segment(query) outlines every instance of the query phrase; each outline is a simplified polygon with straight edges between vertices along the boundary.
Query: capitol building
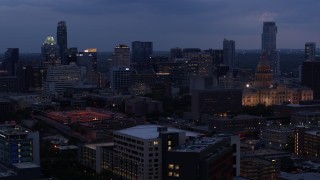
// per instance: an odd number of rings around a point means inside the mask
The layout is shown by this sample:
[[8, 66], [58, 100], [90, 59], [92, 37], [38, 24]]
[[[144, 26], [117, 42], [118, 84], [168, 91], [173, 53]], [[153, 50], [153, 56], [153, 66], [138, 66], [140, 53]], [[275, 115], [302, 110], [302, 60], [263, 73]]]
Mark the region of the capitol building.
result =
[[279, 105], [285, 103], [295, 104], [299, 104], [300, 101], [313, 100], [313, 91], [309, 88], [301, 86], [294, 85], [290, 85], [283, 83], [274, 83], [273, 79], [273, 75], [269, 60], [268, 59], [264, 52], [262, 57], [258, 64], [255, 74], [253, 85], [251, 86], [248, 84], [246, 88], [245, 87], [243, 91], [242, 104], [244, 106], [254, 106], [258, 104], [263, 104], [267, 106], [274, 105]]

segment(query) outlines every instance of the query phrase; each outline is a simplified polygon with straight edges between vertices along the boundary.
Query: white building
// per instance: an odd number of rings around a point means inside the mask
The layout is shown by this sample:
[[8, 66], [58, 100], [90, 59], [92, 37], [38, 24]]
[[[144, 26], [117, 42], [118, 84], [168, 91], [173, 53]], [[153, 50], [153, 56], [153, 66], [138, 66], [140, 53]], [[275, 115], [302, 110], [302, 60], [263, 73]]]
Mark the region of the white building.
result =
[[59, 94], [65, 92], [67, 89], [79, 84], [81, 80], [81, 68], [76, 65], [72, 64], [70, 65], [50, 66], [49, 67], [47, 73], [46, 79], [44, 83], [44, 94], [48, 95], [52, 95], [57, 93]]
[[173, 128], [167, 128], [162, 126], [156, 125], [141, 125], [125, 129], [114, 132], [114, 174], [124, 179], [139, 180], [145, 179], [162, 180], [162, 162], [163, 150], [169, 150], [174, 146], [183, 144], [187, 139], [189, 137], [195, 137], [199, 135], [199, 134]]

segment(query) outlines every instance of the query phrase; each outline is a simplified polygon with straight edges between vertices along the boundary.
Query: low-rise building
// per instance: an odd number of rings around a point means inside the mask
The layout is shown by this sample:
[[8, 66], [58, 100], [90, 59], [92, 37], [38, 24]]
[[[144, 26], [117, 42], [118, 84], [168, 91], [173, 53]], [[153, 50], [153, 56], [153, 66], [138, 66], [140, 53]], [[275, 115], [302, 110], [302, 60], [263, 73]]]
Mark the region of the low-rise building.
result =
[[159, 101], [152, 100], [151, 98], [143, 97], [138, 97], [136, 98], [127, 100], [125, 104], [125, 112], [131, 114], [143, 115], [155, 113], [162, 113], [163, 111], [163, 103]]
[[219, 115], [224, 114], [222, 115], [232, 114], [237, 112], [241, 109], [242, 105], [241, 103], [242, 99], [242, 90], [240, 89], [211, 89], [207, 90], [193, 90], [192, 93], [192, 100], [191, 98], [192, 106], [192, 113], [193, 119], [198, 120], [201, 116], [202, 114]]
[[255, 131], [259, 130], [266, 125], [266, 118], [256, 116], [246, 115], [239, 115], [232, 118], [224, 117], [213, 117], [212, 119], [208, 120], [209, 128], [210, 129], [215, 131], [219, 133], [231, 133], [249, 131]]
[[279, 173], [280, 172], [278, 168], [277, 167], [276, 161], [271, 161], [255, 157], [251, 157], [249, 158], [242, 158], [240, 167], [241, 167], [240, 175], [246, 178], [254, 180], [276, 180]]
[[14, 172], [16, 172], [12, 175], [16, 178], [33, 179], [40, 177], [40, 162], [39, 141], [39, 132], [30, 132], [27, 130], [17, 126], [7, 125], [2, 125], [0, 128], [0, 164]]
[[282, 149], [287, 146], [288, 146], [288, 141], [290, 137], [293, 137], [293, 131], [294, 131], [292, 127], [284, 126], [267, 126], [267, 127], [260, 131], [260, 137], [266, 147], [278, 149]]
[[297, 126], [294, 132], [294, 153], [298, 155], [301, 155], [306, 157], [319, 158], [320, 154], [320, 145], [319, 147], [320, 141], [320, 129], [307, 129], [306, 127], [302, 126]]
[[236, 149], [230, 143], [230, 139], [222, 137], [216, 137], [214, 138], [201, 138], [190, 141], [185, 143], [167, 152], [166, 158], [166, 162], [163, 166], [163, 179], [171, 180], [179, 178], [180, 179], [203, 179], [201, 180], [210, 179], [232, 179], [236, 173], [237, 169], [233, 167], [233, 162], [236, 161], [236, 157], [233, 156], [233, 153], [236, 153]]
[[295, 125], [299, 125], [311, 127], [320, 127], [320, 111], [298, 111], [300, 112], [296, 112], [292, 113], [291, 118], [291, 123]]
[[94, 170], [98, 173], [100, 173], [103, 171], [107, 171], [112, 172], [113, 164], [113, 155], [112, 157], [113, 151], [114, 143], [101, 143], [97, 144], [87, 144], [80, 146], [78, 160], [80, 164], [86, 167], [90, 168]]
[[306, 87], [291, 87], [285, 85], [285, 84], [282, 84], [268, 88], [263, 88], [259, 89], [255, 88], [245, 88], [243, 92], [242, 105], [245, 106], [254, 106], [258, 104], [263, 104], [267, 106], [274, 105], [280, 105], [284, 103], [297, 104], [299, 104], [300, 101], [313, 100], [313, 91], [310, 89]]

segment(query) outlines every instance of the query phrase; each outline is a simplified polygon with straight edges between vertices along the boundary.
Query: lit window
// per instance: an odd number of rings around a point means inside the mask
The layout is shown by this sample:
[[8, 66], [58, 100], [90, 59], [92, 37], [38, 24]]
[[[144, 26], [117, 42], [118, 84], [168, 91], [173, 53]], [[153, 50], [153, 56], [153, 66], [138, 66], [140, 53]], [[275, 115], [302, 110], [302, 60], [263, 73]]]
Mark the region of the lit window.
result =
[[174, 165], [173, 164], [169, 164], [168, 167], [169, 169], [173, 169], [174, 167]]
[[154, 141], [153, 143], [154, 145], [158, 145], [158, 141]]
[[172, 172], [168, 172], [168, 176], [172, 176], [174, 174]]
[[168, 150], [171, 150], [171, 147], [169, 145]]
[[179, 170], [179, 165], [175, 165], [175, 169], [178, 170]]
[[170, 141], [168, 141], [168, 145], [171, 146], [172, 144], [172, 142]]
[[175, 177], [179, 177], [179, 173], [176, 173], [175, 171], [174, 176]]

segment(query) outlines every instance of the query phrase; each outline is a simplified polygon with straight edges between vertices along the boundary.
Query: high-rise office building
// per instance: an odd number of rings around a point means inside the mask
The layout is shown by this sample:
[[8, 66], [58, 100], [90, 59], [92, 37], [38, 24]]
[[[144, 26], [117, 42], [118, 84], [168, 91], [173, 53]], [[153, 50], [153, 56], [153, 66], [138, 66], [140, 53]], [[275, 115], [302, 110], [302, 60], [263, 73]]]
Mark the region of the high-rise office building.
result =
[[133, 42], [132, 43], [132, 61], [139, 69], [143, 68], [147, 68], [149, 66], [150, 62], [150, 57], [153, 53], [153, 43], [151, 42], [145, 42], [135, 41]]
[[88, 48], [90, 49], [86, 49], [82, 52], [78, 52], [77, 57], [77, 63], [76, 63], [78, 66], [85, 67], [86, 71], [86, 76], [90, 84], [99, 86], [99, 75], [97, 72], [97, 49], [95, 48]]
[[112, 61], [110, 65], [111, 67], [109, 68], [129, 68], [130, 66], [130, 49], [127, 45], [121, 44], [114, 48], [114, 53], [112, 55]]
[[9, 76], [14, 76], [15, 74], [15, 65], [18, 61], [19, 59], [19, 48], [8, 48], [6, 52], [5, 53], [5, 57], [3, 63], [3, 69], [6, 70]]
[[135, 71], [129, 68], [116, 68], [112, 69], [110, 73], [111, 73], [111, 86], [112, 90], [119, 91], [119, 92], [123, 91], [128, 92], [131, 85], [132, 79], [132, 75], [133, 75]]
[[175, 48], [171, 48], [170, 51], [170, 56], [172, 60], [175, 59], [177, 59], [178, 57], [178, 59], [183, 57], [182, 50], [181, 48], [177, 47]]
[[76, 63], [77, 62], [77, 58], [78, 50], [76, 47], [71, 47], [73, 48], [68, 48], [68, 62], [71, 63]]
[[59, 23], [58, 21], [57, 32], [57, 41], [59, 49], [59, 54], [61, 58], [61, 64], [66, 65], [70, 63], [67, 60], [68, 53], [67, 46], [67, 31], [66, 22], [64, 21], [60, 21]]
[[270, 62], [272, 69], [273, 75], [275, 76], [279, 76], [280, 74], [280, 67], [279, 56], [278, 52], [276, 48], [276, 41], [277, 27], [275, 23], [276, 22], [264, 22], [263, 26], [262, 41], [262, 51], [267, 53], [267, 58]]
[[221, 65], [219, 64], [223, 64], [224, 60], [223, 62], [224, 55], [224, 51], [219, 49], [207, 49], [209, 50], [204, 50], [204, 52], [206, 52], [210, 54], [212, 56], [213, 60], [213, 64], [216, 66]]
[[48, 95], [61, 94], [67, 90], [69, 88], [71, 88], [80, 83], [81, 79], [81, 68], [77, 66], [74, 64], [71, 65], [50, 66], [49, 65], [48, 69], [45, 82], [44, 81], [44, 86], [43, 91], [44, 89], [44, 94]]
[[54, 65], [60, 64], [60, 59], [58, 49], [58, 47], [55, 41], [53, 36], [47, 36], [44, 42], [41, 47], [41, 63], [43, 66]]
[[97, 70], [97, 49], [95, 48], [88, 48], [90, 49], [86, 49], [82, 52], [78, 52], [77, 56], [77, 60], [76, 64], [79, 66], [85, 66], [87, 71], [90, 72], [96, 72]]
[[314, 42], [309, 42], [305, 43], [305, 60], [308, 61], [315, 61], [316, 47], [316, 43]]
[[224, 39], [223, 42], [223, 58], [224, 64], [228, 65], [230, 70], [232, 71], [234, 69], [235, 53], [235, 41], [231, 40]]

